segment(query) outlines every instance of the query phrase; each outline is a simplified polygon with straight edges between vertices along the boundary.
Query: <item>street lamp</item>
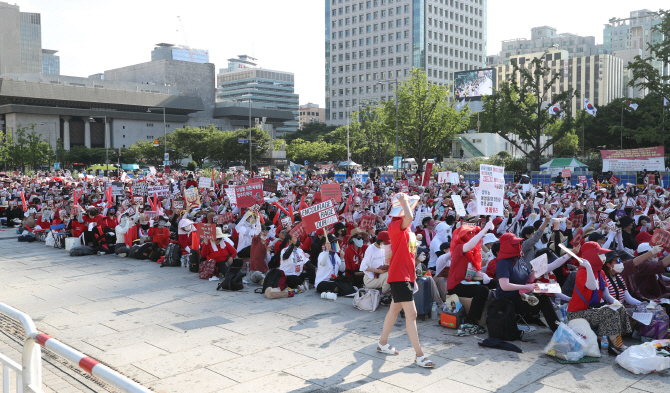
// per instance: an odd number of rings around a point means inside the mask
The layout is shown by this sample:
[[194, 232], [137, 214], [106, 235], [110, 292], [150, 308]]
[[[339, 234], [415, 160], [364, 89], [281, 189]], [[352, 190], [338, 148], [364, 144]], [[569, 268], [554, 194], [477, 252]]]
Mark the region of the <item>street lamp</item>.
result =
[[[398, 137], [399, 139], [398, 132], [398, 102], [399, 102], [397, 93], [398, 85], [398, 80], [396, 77], [394, 80], [388, 79], [390, 80], [383, 80], [378, 82], [377, 84], [379, 84], [388, 83], [389, 87], [389, 92], [390, 90], [390, 86], [393, 82], [394, 83], [396, 88], [395, 94], [396, 112], [396, 145], [395, 154], [394, 158], [398, 156]], [[396, 178], [398, 175], [398, 170], [396, 167]]]
[[[147, 109], [147, 113], [151, 113], [152, 110], [157, 110], [162, 109], [163, 113], [164, 131], [164, 159], [167, 154], [167, 140], [166, 133], [167, 135], [166, 128], [166, 118], [165, 107], [158, 107], [154, 108], [149, 108]], [[167, 160], [163, 160], [166, 161], [168, 161]]]
[[249, 175], [251, 178], [252, 164], [252, 140], [251, 142], [252, 136], [251, 132], [252, 126], [252, 120], [251, 113], [252, 101], [251, 97], [254, 97], [250, 94], [240, 96], [243, 98], [248, 98], [249, 106], [249, 141], [248, 139], [249, 147], [249, 158], [250, 156], [249, 165]]
[[[53, 124], [54, 126], [54, 130], [56, 146], [55, 152], [56, 156], [56, 161], [54, 162], [58, 162], [58, 137], [56, 130], [56, 122], [41, 122], [42, 127], [43, 126], [47, 124]], [[49, 143], [50, 145], [51, 136], [51, 132], [49, 132]], [[55, 166], [54, 164], [54, 169], [56, 170]]]
[[107, 120], [106, 116], [95, 116], [97, 117], [90, 116], [88, 121], [95, 121], [95, 118], [104, 118], [104, 123], [105, 131], [104, 129], [105, 135], [105, 141], [106, 159], [106, 171], [109, 171], [108, 150], [108, 145], [106, 136], [107, 126]]

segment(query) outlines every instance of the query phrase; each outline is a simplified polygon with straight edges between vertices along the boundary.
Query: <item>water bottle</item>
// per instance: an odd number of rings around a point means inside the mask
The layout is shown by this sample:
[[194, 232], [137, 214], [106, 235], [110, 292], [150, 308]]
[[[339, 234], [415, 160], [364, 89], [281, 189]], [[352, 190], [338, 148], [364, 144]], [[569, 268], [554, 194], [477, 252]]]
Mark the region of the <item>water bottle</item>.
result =
[[608, 347], [608, 339], [606, 335], [604, 335], [601, 339], [601, 357], [607, 357], [609, 356]]
[[431, 308], [431, 319], [436, 319], [437, 317], [437, 307], [436, 302], [433, 302]]

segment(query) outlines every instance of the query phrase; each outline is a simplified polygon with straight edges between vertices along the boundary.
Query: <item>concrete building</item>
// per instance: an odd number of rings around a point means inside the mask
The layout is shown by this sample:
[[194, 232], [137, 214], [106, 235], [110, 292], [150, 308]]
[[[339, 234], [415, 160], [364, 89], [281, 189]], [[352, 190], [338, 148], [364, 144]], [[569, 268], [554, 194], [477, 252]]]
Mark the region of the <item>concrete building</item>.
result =
[[387, 83], [379, 84], [378, 81], [406, 78], [413, 67], [425, 69], [429, 82], [446, 86], [453, 82], [453, 72], [483, 68], [486, 62], [487, 0], [387, 0], [361, 1], [325, 0], [326, 10], [325, 16], [326, 106], [326, 117], [328, 124], [342, 125], [347, 123], [348, 112], [357, 110], [362, 106], [393, 98]]
[[54, 54], [59, 51], [55, 50], [42, 49], [42, 73], [45, 74], [56, 75], [60, 75], [60, 57]]
[[[551, 100], [552, 95], [572, 88], [579, 91], [579, 96], [572, 100], [572, 109], [573, 115], [579, 109], [583, 109], [583, 97], [587, 98], [592, 103], [598, 105], [606, 105], [614, 99], [622, 97], [623, 83], [623, 60], [611, 55], [597, 55], [581, 57], [569, 57], [569, 51], [549, 48], [546, 51], [508, 57], [510, 62], [516, 62], [521, 69], [527, 67], [534, 58], [544, 58], [544, 64], [552, 69], [552, 75], [557, 72], [561, 75], [556, 86], [548, 93], [547, 102]], [[510, 78], [513, 71], [513, 65], [497, 65], [497, 85], [500, 86], [501, 82]], [[540, 87], [545, 86], [542, 80]]]
[[[517, 158], [524, 157], [523, 152], [517, 148], [511, 143], [498, 134], [494, 133], [467, 133], [465, 134], [459, 134], [452, 139], [452, 158], [467, 159], [477, 157], [490, 157], [502, 151], [507, 151], [512, 157]], [[545, 152], [546, 155], [553, 155], [553, 146], [550, 146]], [[518, 143], [523, 147], [525, 151], [531, 151], [531, 147], [522, 143]], [[542, 144], [546, 143], [549, 137], [542, 135], [541, 140]], [[520, 140], [517, 135], [511, 135], [511, 139], [516, 142]]]
[[[20, 12], [20, 8], [16, 5], [12, 5], [5, 2], [0, 2], [0, 74], [7, 73], [42, 73], [44, 67], [41, 34], [41, 15], [38, 13]], [[57, 51], [48, 51], [47, 55], [52, 55]], [[53, 58], [49, 58], [50, 64], [53, 64]]]
[[209, 50], [195, 49], [184, 46], [180, 46], [167, 43], [158, 43], [151, 53], [151, 61], [166, 59], [178, 60], [206, 64], [204, 63], [209, 63]]
[[326, 123], [325, 108], [320, 108], [318, 104], [308, 103], [309, 104], [300, 105], [299, 111], [300, 121], [300, 128], [302, 128], [305, 124], [318, 122], [321, 123]]
[[[630, 12], [629, 18], [611, 18], [603, 30], [603, 52], [624, 59], [624, 96], [631, 98], [642, 98], [649, 92], [645, 88], [633, 88], [626, 86], [632, 76], [627, 67], [628, 63], [635, 61], [635, 55], [645, 59], [651, 55], [648, 49], [648, 44], [657, 44], [663, 40], [663, 36], [657, 32], [653, 32], [652, 28], [662, 23], [662, 18], [658, 13], [645, 9]], [[653, 60], [650, 64], [662, 74], [668, 75], [669, 69], [663, 70], [663, 62], [659, 60]]]
[[[567, 51], [570, 57], [584, 57], [596, 55], [602, 52], [602, 45], [596, 45], [594, 36], [580, 36], [576, 34], [568, 33], [564, 33], [558, 34], [555, 28], [547, 26], [531, 28], [531, 39], [521, 38], [506, 40], [502, 41], [501, 50], [496, 58], [492, 58], [490, 66], [501, 64], [505, 65], [509, 65], [510, 58], [515, 56], [540, 52], [549, 48], [554, 48]], [[496, 61], [495, 65], [492, 61]]]
[[254, 58], [243, 55], [229, 60], [229, 64], [227, 68], [220, 69], [217, 79], [217, 89], [216, 96], [217, 102], [234, 102], [239, 103], [251, 101], [251, 105], [270, 110], [291, 111], [294, 116], [293, 121], [287, 121], [284, 126], [276, 129], [276, 137], [280, 137], [285, 134], [296, 131], [299, 125], [299, 95], [294, 93], [294, 73], [259, 68], [255, 68]]

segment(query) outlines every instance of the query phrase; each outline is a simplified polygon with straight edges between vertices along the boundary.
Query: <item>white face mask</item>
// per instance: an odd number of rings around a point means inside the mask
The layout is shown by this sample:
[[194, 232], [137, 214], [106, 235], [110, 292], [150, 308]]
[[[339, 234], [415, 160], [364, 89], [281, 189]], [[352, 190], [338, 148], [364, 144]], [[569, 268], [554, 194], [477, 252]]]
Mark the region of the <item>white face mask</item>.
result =
[[363, 240], [361, 239], [354, 239], [353, 242], [356, 246], [360, 248], [363, 244]]
[[418, 256], [418, 260], [421, 262], [422, 262], [426, 259], [426, 255], [423, 253], [422, 253]]
[[128, 220], [128, 218], [126, 217], [122, 217], [120, 221], [120, 225], [123, 226], [125, 226]]
[[618, 263], [613, 266], [614, 273], [619, 274], [623, 272], [624, 268], [624, 267], [623, 263]]

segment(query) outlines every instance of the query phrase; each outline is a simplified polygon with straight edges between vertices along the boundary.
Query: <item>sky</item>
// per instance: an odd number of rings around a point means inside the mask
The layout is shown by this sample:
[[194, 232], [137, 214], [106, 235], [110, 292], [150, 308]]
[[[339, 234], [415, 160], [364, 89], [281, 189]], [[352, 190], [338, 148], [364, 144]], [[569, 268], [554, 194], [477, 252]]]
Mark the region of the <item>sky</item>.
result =
[[[325, 65], [324, 61], [325, 9], [324, 0], [181, 0], [2, 0], [20, 5], [22, 12], [39, 12], [42, 18], [42, 48], [59, 50], [61, 61], [61, 74], [82, 77], [120, 67], [150, 61], [151, 51], [157, 43], [187, 44], [192, 48], [209, 50], [211, 62], [215, 64], [216, 71], [227, 66], [227, 59], [246, 54], [257, 57], [259, 66], [269, 69], [295, 73], [295, 85], [301, 104], [310, 102], [325, 105]], [[503, 39], [530, 38], [530, 28], [545, 25], [555, 27], [560, 34], [566, 32], [594, 36], [597, 43], [603, 43], [602, 29], [609, 19], [628, 17], [631, 10], [670, 8], [669, 0], [641, 0], [634, 4], [623, 1], [589, 1], [567, 0], [554, 4], [536, 0], [488, 0], [488, 35], [487, 54], [498, 54]]]

